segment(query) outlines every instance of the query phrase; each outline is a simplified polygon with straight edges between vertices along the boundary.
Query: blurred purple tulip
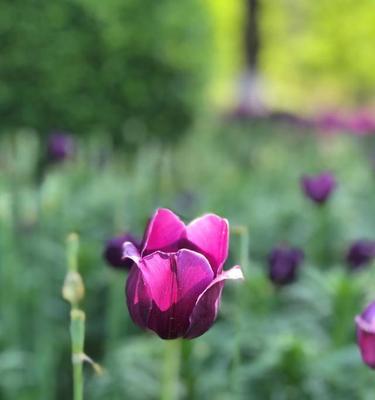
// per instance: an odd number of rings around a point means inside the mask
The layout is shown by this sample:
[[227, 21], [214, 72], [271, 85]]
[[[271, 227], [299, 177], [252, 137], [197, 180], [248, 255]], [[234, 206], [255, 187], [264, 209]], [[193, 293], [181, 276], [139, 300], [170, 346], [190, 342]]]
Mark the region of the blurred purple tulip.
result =
[[348, 130], [358, 135], [365, 135], [370, 134], [375, 132], [375, 117], [368, 112], [364, 111], [360, 111], [355, 114], [349, 119], [348, 124]]
[[60, 132], [56, 132], [51, 134], [48, 138], [47, 147], [47, 154], [49, 159], [54, 162], [60, 162], [70, 158], [74, 155], [75, 147], [74, 142], [72, 136], [65, 133]]
[[268, 257], [269, 269], [269, 277], [271, 281], [278, 285], [284, 285], [292, 283], [297, 279], [298, 271], [301, 264], [304, 258], [304, 254], [302, 250], [298, 248], [292, 247], [282, 246], [278, 246], [272, 250]]
[[371, 368], [375, 369], [375, 300], [365, 308], [363, 313], [355, 317], [357, 336], [357, 342], [359, 347], [363, 362]]
[[352, 243], [348, 250], [346, 256], [346, 260], [351, 269], [357, 269], [364, 266], [372, 261], [375, 257], [375, 240], [366, 240], [362, 239], [364, 240], [359, 240]]
[[326, 132], [333, 133], [337, 132], [344, 131], [346, 126], [346, 123], [344, 119], [341, 115], [336, 112], [328, 112], [319, 116], [316, 121], [316, 124], [319, 129]]
[[226, 279], [244, 279], [240, 267], [236, 266], [227, 271], [223, 271], [223, 265], [227, 258], [229, 242], [229, 228], [228, 221], [213, 214], [208, 214], [196, 219], [186, 226], [173, 212], [167, 209], [158, 209], [151, 219], [146, 230], [141, 252], [130, 242], [124, 243], [124, 256], [135, 262], [129, 274], [126, 287], [127, 303], [130, 314], [134, 322], [144, 329], [151, 329], [163, 339], [174, 339], [180, 337], [191, 339], [199, 336], [206, 332], [213, 324], [217, 315], [222, 291]]
[[138, 240], [134, 238], [131, 234], [126, 233], [121, 235], [114, 237], [107, 241], [104, 249], [103, 256], [109, 266], [111, 266], [117, 269], [129, 270], [133, 263], [130, 259], [123, 259], [123, 246], [125, 242], [129, 242], [133, 243], [136, 248], [140, 249], [140, 244]]
[[313, 201], [318, 204], [324, 204], [328, 199], [336, 187], [336, 181], [334, 176], [329, 172], [324, 172], [314, 176], [303, 176], [301, 180], [301, 185], [305, 195]]

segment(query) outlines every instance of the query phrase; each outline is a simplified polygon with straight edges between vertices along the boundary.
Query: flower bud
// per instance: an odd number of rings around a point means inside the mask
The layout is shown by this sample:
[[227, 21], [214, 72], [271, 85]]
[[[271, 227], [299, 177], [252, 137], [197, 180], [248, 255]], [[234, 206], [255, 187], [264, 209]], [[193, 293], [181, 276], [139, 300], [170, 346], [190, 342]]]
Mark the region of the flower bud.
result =
[[123, 245], [125, 242], [129, 242], [133, 243], [136, 248], [139, 249], [140, 245], [138, 240], [136, 239], [130, 234], [125, 233], [121, 235], [114, 237], [107, 241], [103, 254], [103, 256], [109, 266], [111, 266], [117, 269], [122, 269], [126, 270], [130, 269], [133, 263], [132, 260], [123, 257]]
[[351, 269], [355, 270], [364, 266], [370, 263], [375, 257], [375, 241], [369, 240], [359, 240], [352, 243], [348, 250], [346, 256], [346, 260]]
[[75, 271], [69, 271], [66, 276], [65, 279], [62, 291], [62, 295], [65, 300], [74, 305], [79, 303], [79, 301], [83, 299], [85, 290], [84, 291], [84, 286], [83, 281], [79, 273]]
[[283, 246], [279, 246], [272, 250], [268, 257], [269, 267], [269, 277], [271, 281], [278, 285], [284, 285], [289, 284], [293, 282], [297, 279], [298, 271], [299, 267], [303, 260], [304, 256], [303, 251], [297, 248]]
[[50, 161], [55, 162], [60, 162], [72, 157], [74, 153], [75, 148], [73, 138], [69, 135], [65, 133], [59, 132], [55, 132], [50, 135], [48, 139], [47, 148], [47, 154]]
[[324, 172], [320, 174], [313, 176], [303, 176], [301, 180], [301, 186], [306, 196], [314, 202], [318, 204], [323, 204], [327, 201], [334, 190], [336, 186], [336, 181], [333, 175], [329, 172]]

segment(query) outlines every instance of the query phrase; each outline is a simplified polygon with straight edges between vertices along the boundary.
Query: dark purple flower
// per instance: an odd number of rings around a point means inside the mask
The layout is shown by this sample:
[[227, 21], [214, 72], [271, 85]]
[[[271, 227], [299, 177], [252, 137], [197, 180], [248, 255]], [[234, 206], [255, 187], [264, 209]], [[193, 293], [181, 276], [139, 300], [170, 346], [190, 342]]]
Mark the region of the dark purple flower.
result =
[[271, 121], [289, 124], [303, 129], [308, 128], [312, 126], [312, 121], [306, 117], [293, 113], [285, 111], [279, 110], [274, 110], [267, 115], [267, 118]]
[[357, 336], [357, 341], [361, 354], [363, 362], [371, 368], [375, 368], [375, 300], [365, 308], [363, 313], [355, 317]]
[[304, 258], [304, 254], [302, 250], [298, 248], [283, 246], [278, 246], [272, 250], [268, 257], [269, 269], [269, 277], [271, 281], [278, 285], [282, 285], [289, 284], [295, 281], [297, 278], [299, 268]]
[[352, 269], [356, 269], [364, 266], [372, 261], [375, 257], [375, 240], [358, 240], [351, 244], [346, 255], [346, 260], [348, 264]]
[[125, 242], [129, 242], [133, 243], [136, 248], [140, 247], [139, 241], [129, 234], [126, 233], [121, 235], [114, 237], [107, 241], [103, 254], [103, 256], [108, 264], [109, 265], [117, 269], [123, 269], [127, 270], [130, 269], [133, 263], [130, 259], [123, 259], [123, 246]]
[[217, 316], [222, 291], [226, 279], [243, 279], [240, 267], [236, 266], [227, 271], [223, 271], [223, 265], [227, 258], [229, 242], [229, 230], [228, 221], [213, 214], [208, 214], [196, 219], [186, 226], [174, 213], [167, 209], [158, 209], [150, 221], [144, 237], [142, 249], [140, 252], [131, 242], [124, 243], [124, 256], [135, 262], [129, 274], [126, 286], [127, 303], [130, 314], [134, 322], [142, 328], [154, 331], [163, 339], [174, 339], [180, 337], [190, 339], [200, 336], [212, 326]]
[[336, 187], [336, 181], [334, 176], [329, 172], [324, 172], [314, 176], [303, 176], [301, 180], [301, 185], [305, 195], [313, 201], [319, 204], [324, 204], [328, 199], [333, 191]]
[[58, 132], [56, 132], [51, 134], [48, 138], [47, 149], [47, 154], [49, 159], [54, 162], [59, 162], [72, 157], [74, 153], [75, 149], [73, 138], [69, 134]]

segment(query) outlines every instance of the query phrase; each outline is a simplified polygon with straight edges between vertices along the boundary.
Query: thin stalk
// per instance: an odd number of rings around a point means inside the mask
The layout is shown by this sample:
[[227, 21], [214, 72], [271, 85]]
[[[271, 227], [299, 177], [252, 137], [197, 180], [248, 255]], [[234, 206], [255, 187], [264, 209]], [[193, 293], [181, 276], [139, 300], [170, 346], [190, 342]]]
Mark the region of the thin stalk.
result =
[[100, 374], [102, 370], [100, 366], [84, 353], [85, 321], [85, 313], [79, 309], [79, 302], [84, 298], [84, 285], [81, 277], [78, 271], [78, 258], [79, 242], [78, 235], [73, 233], [68, 236], [67, 243], [67, 266], [68, 271], [63, 285], [62, 294], [63, 298], [71, 304], [71, 313], [70, 330], [71, 340], [73, 376], [73, 400], [83, 400], [84, 390], [83, 363], [88, 362], [92, 367], [96, 373]]
[[108, 310], [108, 337], [106, 343], [108, 350], [116, 344], [120, 337], [122, 337], [126, 328], [126, 324], [127, 320], [124, 320], [123, 303], [123, 298], [124, 284], [123, 279], [119, 279], [117, 271], [109, 271], [110, 273], [109, 279], [110, 279], [109, 295]]
[[314, 233], [313, 242], [315, 245], [315, 256], [317, 261], [321, 267], [325, 268], [329, 264], [330, 260], [330, 242], [328, 239], [330, 235], [330, 221], [329, 204], [324, 204], [316, 207], [315, 211], [316, 229]]
[[179, 397], [179, 383], [180, 369], [181, 347], [181, 340], [177, 339], [178, 340], [168, 340], [165, 342], [164, 365], [163, 370], [162, 385], [161, 400], [177, 400]]
[[[239, 387], [238, 383], [239, 369], [241, 365], [241, 337], [240, 337], [242, 329], [242, 311], [240, 306], [242, 299], [242, 290], [237, 290], [235, 298], [236, 298], [236, 306], [234, 314], [236, 330], [234, 340], [234, 345], [235, 345], [233, 358], [232, 363], [232, 372], [231, 370], [232, 379], [230, 380], [232, 384], [232, 392], [237, 391]], [[239, 236], [240, 242], [240, 264], [244, 274], [245, 278], [247, 274], [249, 266], [249, 232], [247, 226], [240, 226], [234, 227], [233, 232]]]
[[78, 252], [79, 246], [78, 237], [75, 233], [68, 236], [67, 243], [67, 261], [68, 271], [64, 283], [62, 292], [64, 299], [70, 303], [71, 307], [71, 314], [70, 331], [72, 347], [73, 386], [73, 400], [83, 400], [83, 389], [84, 385], [83, 372], [84, 350], [85, 318], [84, 312], [77, 307], [84, 294], [84, 287], [82, 279], [78, 272]]
[[70, 330], [72, 345], [72, 354], [73, 376], [73, 400], [83, 400], [83, 390], [84, 386], [83, 371], [83, 365], [84, 357], [82, 356], [84, 353], [84, 342], [85, 320], [85, 314], [81, 310], [77, 309], [73, 309], [71, 312], [71, 321]]
[[194, 356], [193, 351], [194, 341], [190, 340], [183, 340], [182, 343], [182, 357], [181, 357], [183, 365], [182, 364], [181, 372], [184, 379], [185, 386], [186, 392], [186, 398], [190, 400], [194, 400], [196, 397], [196, 376], [195, 374], [196, 370], [194, 364]]

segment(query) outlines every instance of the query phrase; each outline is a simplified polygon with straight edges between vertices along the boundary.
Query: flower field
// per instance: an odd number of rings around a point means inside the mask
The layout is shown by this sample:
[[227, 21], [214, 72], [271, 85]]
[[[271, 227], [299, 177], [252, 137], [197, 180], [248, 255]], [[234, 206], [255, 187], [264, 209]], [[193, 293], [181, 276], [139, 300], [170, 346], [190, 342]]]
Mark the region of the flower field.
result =
[[[64, 144], [58, 136], [52, 143], [25, 129], [0, 136], [0, 400], [71, 399], [73, 385], [71, 360], [70, 307], [61, 295], [70, 255], [67, 239], [71, 233], [77, 234], [76, 260], [85, 290], [80, 294], [79, 307], [85, 314], [85, 334], [84, 351], [97, 365], [83, 364], [84, 392], [87, 399], [131, 400], [176, 399], [201, 400], [258, 399], [283, 400], [306, 399], [371, 399], [374, 391], [374, 372], [363, 363], [357, 343], [355, 319], [375, 297], [375, 273], [371, 264], [375, 256], [375, 174], [375, 136], [325, 132], [314, 127], [256, 118], [232, 119], [206, 115], [197, 120], [188, 135], [175, 144], [148, 143], [133, 151], [121, 150], [101, 136], [75, 137]], [[190, 334], [178, 324], [165, 326], [156, 306], [169, 299], [160, 282], [160, 297], [151, 296], [153, 323], [137, 323], [134, 308], [127, 309], [125, 291], [126, 276], [134, 275], [134, 253], [126, 253], [132, 260], [124, 265], [116, 252], [125, 242], [140, 243], [149, 219], [159, 207], [171, 210], [182, 225], [209, 212], [228, 220], [229, 254], [213, 265], [211, 250], [188, 231], [189, 246], [167, 247], [158, 240], [166, 237], [164, 227], [154, 243], [150, 238], [140, 257], [145, 260], [155, 250], [169, 255], [177, 251], [198, 253], [206, 285], [189, 292], [190, 299], [177, 309], [190, 312], [198, 297], [221, 274], [219, 263], [225, 261], [224, 272], [238, 264], [245, 279], [226, 281], [217, 318], [201, 332], [194, 324], [189, 327], [200, 335]], [[371, 338], [371, 314], [361, 316], [360, 328]], [[177, 272], [171, 269], [165, 279], [179, 282]], [[128, 304], [138, 303], [133, 291], [128, 289]], [[209, 234], [198, 232], [215, 245], [219, 240]], [[182, 336], [195, 339], [161, 340], [159, 336], [169, 339]], [[174, 310], [171, 317], [178, 319], [181, 315]], [[177, 259], [177, 271], [184, 265]], [[150, 282], [160, 278], [158, 273]]]

